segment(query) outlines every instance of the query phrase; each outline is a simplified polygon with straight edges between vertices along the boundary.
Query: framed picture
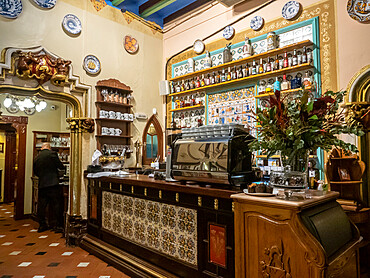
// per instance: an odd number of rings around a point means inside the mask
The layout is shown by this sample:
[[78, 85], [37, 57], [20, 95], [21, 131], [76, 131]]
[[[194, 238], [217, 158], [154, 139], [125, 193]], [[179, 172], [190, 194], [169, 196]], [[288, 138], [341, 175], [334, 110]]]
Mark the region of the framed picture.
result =
[[347, 168], [338, 167], [338, 173], [341, 181], [350, 181], [351, 179], [349, 172]]
[[4, 153], [4, 143], [2, 143], [4, 142], [0, 143], [0, 153]]
[[227, 254], [226, 249], [227, 241], [226, 230], [226, 226], [214, 223], [208, 223], [208, 232], [209, 248], [208, 252], [209, 262], [222, 267], [226, 268], [227, 260]]

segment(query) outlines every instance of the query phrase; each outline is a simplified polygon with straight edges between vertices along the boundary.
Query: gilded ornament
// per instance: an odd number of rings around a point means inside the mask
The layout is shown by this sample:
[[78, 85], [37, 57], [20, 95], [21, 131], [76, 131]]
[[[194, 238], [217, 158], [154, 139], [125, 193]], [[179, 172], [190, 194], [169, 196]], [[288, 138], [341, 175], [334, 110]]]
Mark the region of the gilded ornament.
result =
[[217, 210], [218, 210], [219, 206], [219, 202], [218, 199], [214, 199], [214, 209]]

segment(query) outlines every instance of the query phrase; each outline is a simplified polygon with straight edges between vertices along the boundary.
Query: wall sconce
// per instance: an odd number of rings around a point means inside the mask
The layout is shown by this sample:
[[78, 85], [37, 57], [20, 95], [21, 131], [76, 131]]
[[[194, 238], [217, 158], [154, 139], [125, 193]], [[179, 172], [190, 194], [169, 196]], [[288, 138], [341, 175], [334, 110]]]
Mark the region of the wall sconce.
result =
[[22, 98], [20, 97], [7, 94], [6, 97], [3, 102], [4, 106], [8, 112], [13, 114], [19, 112], [17, 111], [22, 111], [26, 114], [29, 115], [33, 115], [36, 111], [39, 112], [46, 108], [47, 104], [44, 100], [40, 100], [36, 97], [26, 97]]

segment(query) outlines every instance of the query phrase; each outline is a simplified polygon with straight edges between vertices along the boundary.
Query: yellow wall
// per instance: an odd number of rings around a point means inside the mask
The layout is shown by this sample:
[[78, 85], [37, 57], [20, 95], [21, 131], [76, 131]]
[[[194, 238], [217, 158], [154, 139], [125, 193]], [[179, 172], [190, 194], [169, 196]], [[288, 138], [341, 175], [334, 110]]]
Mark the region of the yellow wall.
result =
[[[34, 140], [32, 131], [42, 131], [65, 132], [69, 132], [66, 128], [65, 120], [66, 110], [66, 105], [59, 102], [55, 102], [47, 101], [47, 106], [44, 110], [40, 112], [36, 112], [34, 115], [28, 116], [27, 134], [26, 142], [26, 146], [25, 187], [25, 213], [31, 213], [32, 197], [32, 185], [31, 178], [32, 174], [33, 156], [33, 148]], [[15, 114], [11, 114], [4, 109], [2, 115], [21, 116], [27, 116], [24, 112], [19, 111], [19, 112]], [[2, 104], [5, 97], [4, 95], [0, 95], [0, 103]], [[51, 105], [56, 105], [56, 110], [51, 110]], [[2, 168], [1, 163], [1, 158], [3, 154], [0, 152], [0, 168]], [[2, 141], [1, 136], [0, 138], [0, 143]]]
[[5, 133], [4, 131], [0, 131], [0, 143], [4, 143], [3, 150], [3, 152], [0, 152], [0, 169], [2, 169], [1, 177], [1, 184], [0, 193], [1, 199], [0, 197], [0, 202], [3, 202], [4, 194], [4, 179], [5, 161], [5, 150], [6, 140]]
[[[163, 46], [163, 37], [161, 33], [156, 32], [135, 20], [128, 24], [120, 10], [107, 6], [97, 13], [90, 0], [58, 0], [55, 7], [49, 10], [39, 8], [30, 1], [23, 1], [23, 12], [18, 18], [11, 20], [0, 16], [0, 50], [9, 47], [20, 47], [27, 48], [41, 45], [49, 51], [64, 58], [72, 61], [73, 74], [80, 77], [80, 82], [92, 86], [92, 92], [88, 99], [92, 109], [89, 116], [96, 118], [95, 104], [96, 98], [95, 84], [100, 80], [114, 78], [119, 80], [132, 88], [134, 99], [133, 112], [141, 112], [147, 114], [150, 118], [154, 107], [158, 111], [159, 119], [163, 124], [163, 104], [162, 99], [159, 95], [158, 82], [164, 79], [162, 60]], [[82, 23], [82, 33], [76, 37], [71, 37], [64, 32], [61, 24], [64, 16], [70, 13], [76, 15]], [[99, 58], [102, 66], [101, 72], [95, 76], [87, 75], [82, 66], [84, 56], [92, 54]], [[83, 138], [84, 142], [82, 156], [84, 170], [90, 162], [92, 154], [96, 147], [94, 135], [85, 134]], [[138, 52], [133, 55], [126, 52], [123, 46], [124, 35], [130, 35], [137, 39], [139, 46]], [[145, 121], [135, 121], [133, 129], [133, 142], [142, 137]], [[31, 209], [30, 201], [31, 197], [30, 188], [27, 184], [25, 195], [25, 213], [30, 213]], [[125, 166], [135, 166], [135, 155], [125, 162]], [[83, 185], [82, 192], [82, 204], [84, 204], [85, 193]], [[36, 129], [40, 129], [45, 126], [40, 122]], [[86, 206], [81, 208], [83, 216], [86, 212]], [[30, 127], [27, 133], [32, 133]]]

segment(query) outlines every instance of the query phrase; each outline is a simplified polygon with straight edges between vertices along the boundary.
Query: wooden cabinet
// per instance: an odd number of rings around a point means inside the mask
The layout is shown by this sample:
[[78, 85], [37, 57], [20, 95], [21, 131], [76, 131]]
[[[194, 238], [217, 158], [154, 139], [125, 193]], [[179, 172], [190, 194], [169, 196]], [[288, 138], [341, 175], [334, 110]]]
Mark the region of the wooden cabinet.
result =
[[336, 192], [328, 192], [327, 194], [300, 201], [289, 201], [278, 199], [274, 197], [263, 197], [249, 196], [245, 194], [231, 195], [235, 202], [234, 218], [235, 224], [235, 277], [240, 278], [287, 277], [312, 278], [335, 277], [339, 278], [360, 277], [359, 266], [359, 247], [362, 240], [357, 229], [352, 223], [335, 199], [340, 195]]
[[104, 80], [98, 81], [96, 86], [97, 92], [97, 101], [95, 102], [97, 115], [96, 119], [97, 127], [97, 132], [96, 137], [97, 143], [97, 147], [103, 154], [108, 155], [120, 154], [125, 149], [126, 155], [132, 153], [131, 144], [131, 139], [132, 137], [131, 128], [134, 116], [132, 113], [131, 97], [132, 91], [129, 86], [126, 85], [115, 79]]

